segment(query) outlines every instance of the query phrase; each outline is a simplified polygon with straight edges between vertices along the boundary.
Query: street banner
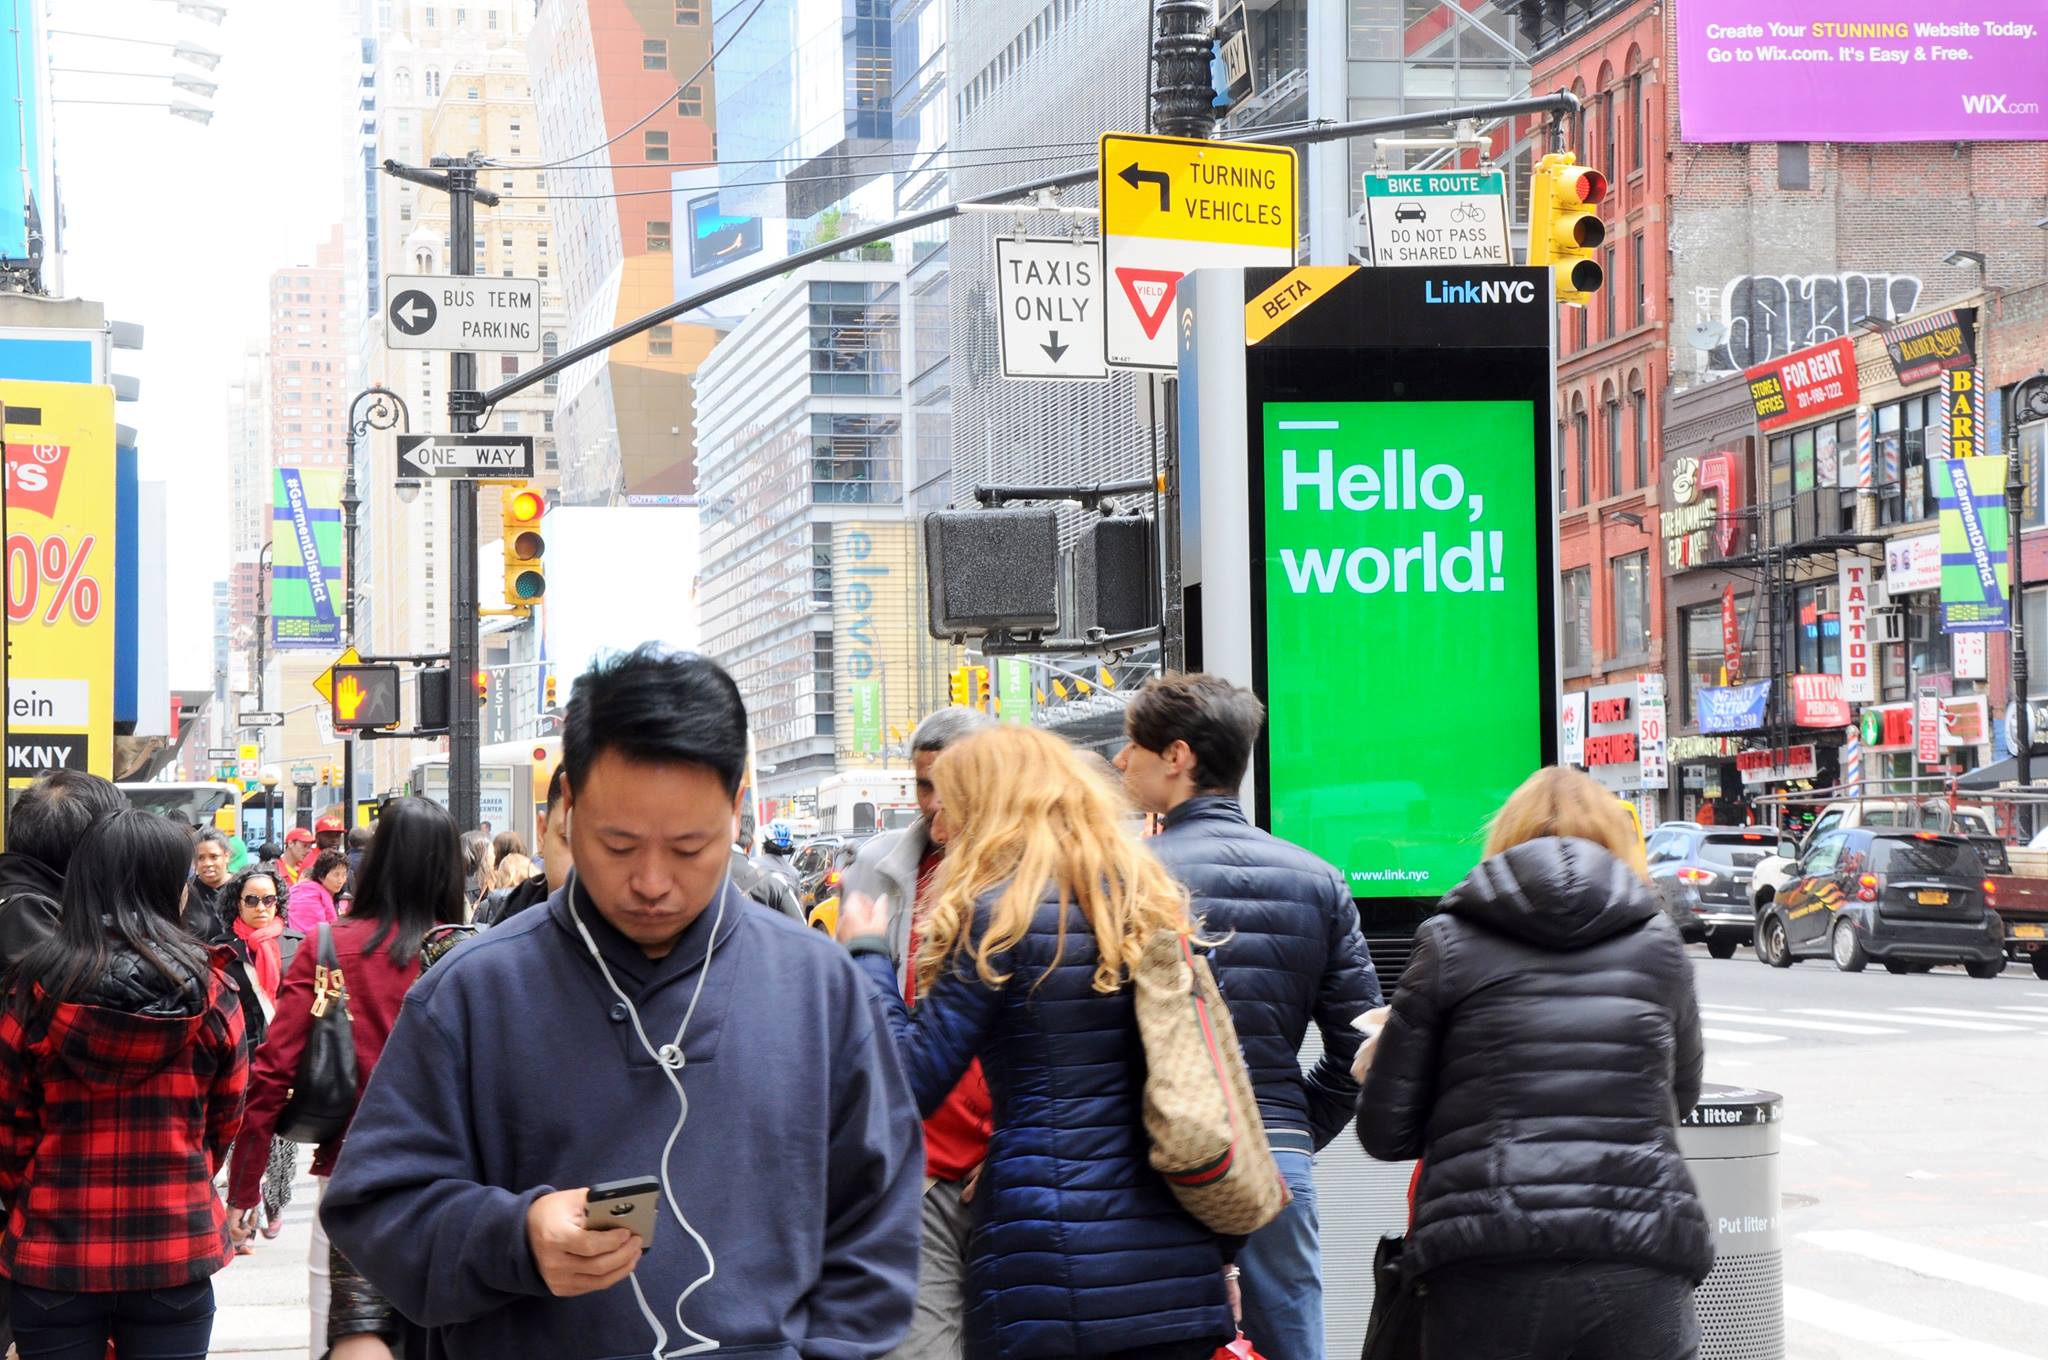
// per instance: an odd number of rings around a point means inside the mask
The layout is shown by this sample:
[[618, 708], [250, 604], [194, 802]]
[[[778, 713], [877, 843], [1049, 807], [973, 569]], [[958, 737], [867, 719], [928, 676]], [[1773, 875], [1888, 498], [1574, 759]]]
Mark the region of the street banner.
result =
[[1000, 702], [1000, 721], [1029, 725], [1033, 719], [1033, 699], [1031, 689], [1029, 660], [1022, 657], [1002, 657], [996, 663], [997, 695]]
[[2008, 580], [2007, 555], [2008, 528], [2004, 492], [2006, 461], [1996, 457], [1931, 460], [1939, 504], [1943, 630], [1952, 633], [2001, 631], [2008, 626], [2006, 595]]
[[1696, 688], [1698, 720], [1701, 733], [1722, 734], [1756, 730], [1765, 726], [1771, 683], [1768, 679], [1727, 687], [1701, 686]]
[[1198, 585], [1204, 668], [1256, 690], [1269, 719], [1254, 756], [1251, 803], [1258, 823], [1336, 865], [1356, 898], [1424, 906], [1458, 884], [1481, 858], [1486, 821], [1534, 771], [1558, 759], [1561, 741], [1551, 341], [1556, 311], [1549, 270], [1447, 266], [1432, 269], [1266, 268], [1200, 270], [1180, 284], [1177, 331], [1183, 466], [1184, 582]]
[[1981, 383], [1976, 369], [1958, 368], [1942, 374], [1938, 431], [1939, 450], [1930, 451], [1930, 457], [1965, 458], [1977, 456], [1985, 451]]
[[1803, 727], [1840, 727], [1848, 725], [1853, 719], [1850, 706], [1843, 696], [1842, 676], [1831, 673], [1797, 674], [1790, 677], [1794, 724]]
[[1584, 766], [1586, 753], [1585, 742], [1587, 730], [1587, 694], [1584, 690], [1563, 694], [1560, 715], [1560, 742], [1558, 764], [1568, 766]]
[[2048, 139], [2048, 103], [2040, 100], [2040, 72], [2048, 67], [2048, 29], [2039, 0], [1981, 0], [1964, 8], [1946, 0], [1859, 0], [1852, 6], [1804, 11], [1775, 0], [1690, 0], [1676, 8], [1681, 133], [1687, 143], [1850, 142], [1868, 144], [1925, 141], [1968, 143]]
[[6, 757], [6, 782], [18, 786], [54, 769], [74, 769], [112, 778], [116, 623], [115, 413], [113, 388], [101, 384], [0, 381], [0, 435], [6, 463], [6, 602], [8, 627]]
[[284, 467], [274, 470], [271, 531], [272, 557], [270, 592], [272, 644], [280, 649], [329, 649], [342, 642], [341, 585], [341, 495], [343, 472], [336, 470]]
[[851, 681], [850, 694], [853, 722], [853, 737], [852, 752], [854, 756], [880, 755], [883, 750], [881, 682], [876, 679]]
[[1664, 676], [1660, 674], [1638, 674], [1638, 699], [1637, 704], [1639, 775], [1643, 787], [1654, 790], [1668, 784], [1669, 776], [1666, 754], [1666, 690]]
[[1843, 554], [1840, 559], [1839, 579], [1842, 670], [1841, 685], [1842, 697], [1851, 704], [1875, 703], [1878, 698], [1876, 652], [1871, 639], [1871, 615], [1877, 604], [1874, 561], [1851, 554]]

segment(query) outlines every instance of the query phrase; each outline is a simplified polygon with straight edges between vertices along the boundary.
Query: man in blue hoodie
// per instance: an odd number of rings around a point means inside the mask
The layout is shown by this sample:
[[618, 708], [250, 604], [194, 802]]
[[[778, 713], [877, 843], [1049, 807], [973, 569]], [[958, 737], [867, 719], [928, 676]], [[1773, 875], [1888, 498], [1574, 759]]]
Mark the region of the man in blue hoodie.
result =
[[[750, 901], [729, 882], [730, 845], [747, 745], [746, 714], [736, 686], [712, 661], [648, 648], [598, 663], [575, 684], [563, 732], [564, 810], [575, 870], [549, 901], [459, 947], [423, 978], [407, 1001], [354, 1121], [321, 1210], [333, 1243], [450, 1357], [646, 1357], [695, 1348], [785, 1360], [862, 1360], [888, 1353], [910, 1322], [917, 1271], [923, 1157], [915, 1104], [863, 978], [833, 941]], [[584, 1221], [588, 1187], [633, 1178], [659, 1179], [661, 1203], [651, 1241]]]

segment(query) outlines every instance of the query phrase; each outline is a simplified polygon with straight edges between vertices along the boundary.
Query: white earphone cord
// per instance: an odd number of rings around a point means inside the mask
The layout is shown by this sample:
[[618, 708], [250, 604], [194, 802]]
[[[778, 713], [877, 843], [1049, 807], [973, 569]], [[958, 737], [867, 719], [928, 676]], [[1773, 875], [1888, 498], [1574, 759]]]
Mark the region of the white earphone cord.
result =
[[[672, 1353], [680, 1357], [716, 1351], [721, 1343], [692, 1329], [682, 1316], [686, 1301], [716, 1275], [716, 1262], [707, 1240], [695, 1229], [684, 1214], [670, 1180], [669, 1163], [688, 1118], [689, 1102], [680, 1074], [687, 1061], [683, 1042], [707, 980], [732, 874], [729, 858], [718, 890], [718, 903], [698, 980], [673, 1044], [659, 1050], [652, 1044], [634, 1004], [615, 981], [575, 904], [576, 876], [572, 867], [566, 883], [570, 912], [579, 933], [609, 988], [625, 1007], [638, 1040], [673, 1086], [679, 1101], [679, 1117], [663, 1148], [659, 1178], [665, 1201], [681, 1227], [704, 1255], [707, 1270], [679, 1294], [674, 1307], [675, 1320], [681, 1333], [695, 1340], [693, 1344]], [[628, 1277], [640, 1311], [657, 1338], [649, 1360], [668, 1360], [668, 1332], [648, 1303], [636, 1272]]]

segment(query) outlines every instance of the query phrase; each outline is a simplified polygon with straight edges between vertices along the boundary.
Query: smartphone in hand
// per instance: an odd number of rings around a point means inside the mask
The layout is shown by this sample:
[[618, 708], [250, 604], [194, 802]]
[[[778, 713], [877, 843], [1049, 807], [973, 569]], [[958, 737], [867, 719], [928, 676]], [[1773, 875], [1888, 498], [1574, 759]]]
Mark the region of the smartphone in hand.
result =
[[586, 1226], [594, 1232], [624, 1227], [639, 1237], [644, 1248], [651, 1248], [661, 1197], [661, 1185], [657, 1178], [635, 1177], [589, 1187], [586, 1198]]

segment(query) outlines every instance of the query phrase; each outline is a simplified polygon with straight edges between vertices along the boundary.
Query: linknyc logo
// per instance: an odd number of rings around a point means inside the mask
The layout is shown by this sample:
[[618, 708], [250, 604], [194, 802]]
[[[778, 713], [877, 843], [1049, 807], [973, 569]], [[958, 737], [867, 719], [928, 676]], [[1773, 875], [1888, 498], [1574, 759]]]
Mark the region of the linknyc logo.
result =
[[1430, 280], [1425, 282], [1424, 303], [1428, 305], [1468, 305], [1533, 304], [1537, 299], [1535, 284], [1528, 280], [1502, 280], [1472, 281]]

